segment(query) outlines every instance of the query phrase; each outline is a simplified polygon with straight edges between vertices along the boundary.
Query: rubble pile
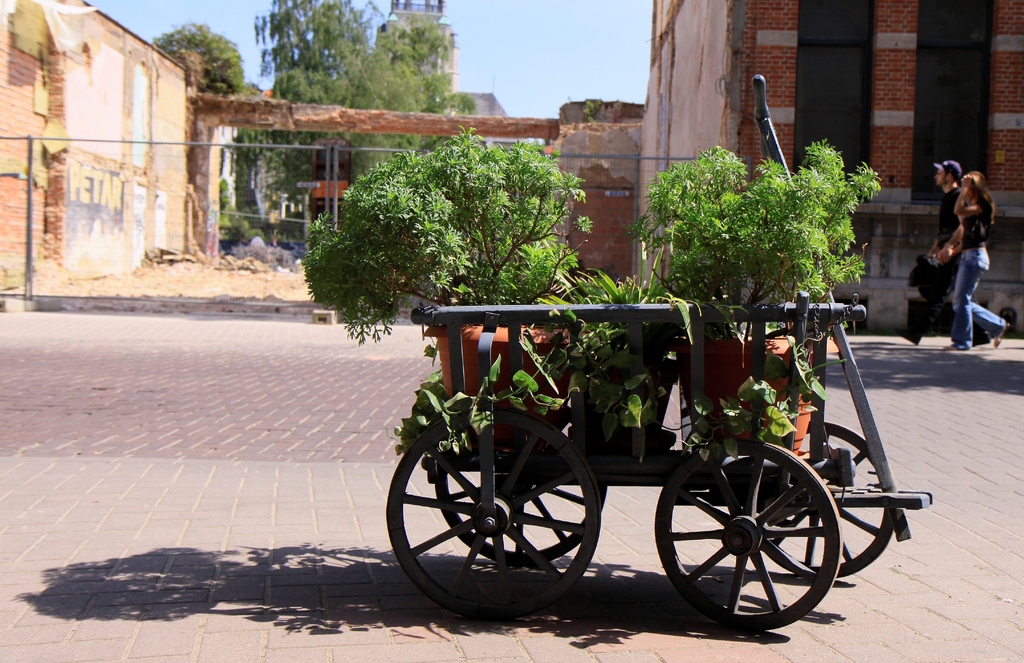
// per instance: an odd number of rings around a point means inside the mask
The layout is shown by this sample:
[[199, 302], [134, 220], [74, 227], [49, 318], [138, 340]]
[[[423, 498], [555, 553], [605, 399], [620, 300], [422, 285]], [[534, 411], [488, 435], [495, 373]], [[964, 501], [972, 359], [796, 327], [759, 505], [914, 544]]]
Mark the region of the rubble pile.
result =
[[255, 256], [250, 256], [243, 258], [238, 258], [232, 255], [228, 254], [219, 257], [214, 267], [219, 270], [232, 271], [269, 272], [275, 270], [268, 264], [259, 260]]

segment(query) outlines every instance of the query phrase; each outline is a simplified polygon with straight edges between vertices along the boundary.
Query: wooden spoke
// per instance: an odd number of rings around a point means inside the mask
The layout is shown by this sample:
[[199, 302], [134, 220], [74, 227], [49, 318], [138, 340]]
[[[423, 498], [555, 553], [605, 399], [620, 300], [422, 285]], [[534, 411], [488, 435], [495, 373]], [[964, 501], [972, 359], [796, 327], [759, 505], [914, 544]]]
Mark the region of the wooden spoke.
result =
[[840, 517], [844, 520], [853, 524], [862, 530], [874, 536], [877, 536], [881, 530], [880, 528], [867, 522], [848, 511], [848, 510], [840, 508]]
[[558, 579], [562, 577], [562, 572], [555, 568], [547, 558], [531, 543], [526, 538], [520, 530], [513, 526], [505, 533], [523, 549], [523, 550], [534, 562], [540, 568], [545, 571], [548, 575], [554, 579]]
[[[814, 558], [816, 547], [818, 537], [807, 537], [805, 552], [804, 562], [806, 566], [812, 566], [814, 562]], [[810, 523], [812, 527], [818, 527], [820, 524], [820, 520], [816, 514], [810, 517]]]
[[764, 458], [755, 459], [755, 465], [752, 469], [749, 485], [745, 513], [750, 514], [756, 513], [757, 509], [757, 502], [760, 490], [760, 485], [763, 474], [764, 462]]
[[699, 579], [719, 562], [729, 555], [728, 551], [722, 546], [718, 551], [702, 564], [691, 572], [686, 574], [685, 578], [689, 583], [694, 583]]
[[568, 532], [576, 534], [582, 534], [586, 526], [582, 523], [575, 523], [548, 518], [545, 518], [523, 513], [516, 513], [513, 520], [518, 524], [524, 526], [535, 526], [563, 532]]
[[461, 588], [467, 578], [477, 556], [485, 543], [485, 538], [480, 535], [476, 535], [470, 550], [451, 588], [452, 595], [457, 596], [460, 594]]
[[741, 514], [741, 507], [737, 498], [728, 480], [723, 471], [721, 464], [716, 458], [713, 463], [712, 472], [713, 477], [725, 501], [731, 515], [735, 516]]
[[408, 494], [406, 494], [404, 501], [406, 505], [418, 506], [459, 513], [465, 515], [471, 515], [473, 510], [473, 505], [466, 502], [454, 502]]
[[681, 532], [672, 532], [669, 536], [670, 540], [676, 541], [712, 540], [721, 538], [723, 530], [703, 530], [705, 531]]
[[690, 504], [697, 507], [702, 511], [713, 518], [720, 524], [724, 526], [730, 521], [730, 517], [726, 514], [705, 501], [694, 496], [688, 491], [681, 488], [678, 493], [678, 496], [681, 497]]
[[736, 560], [727, 608], [728, 612], [732, 614], [736, 613], [745, 579], [745, 573], [748, 556], [744, 555], [739, 555]]
[[[532, 501], [534, 505], [545, 519], [552, 520], [554, 519], [540, 498], [538, 498]], [[563, 530], [555, 530], [556, 535], [560, 541], [566, 541], [569, 537], [566, 536]]]
[[513, 498], [512, 503], [513, 508], [518, 509], [539, 496], [550, 492], [557, 487], [566, 483], [573, 479], [574, 475], [571, 471], [563, 475], [554, 479], [523, 494]]
[[500, 492], [506, 495], [510, 494], [516, 482], [532, 452], [538, 440], [539, 435], [535, 432], [530, 435], [522, 449], [520, 449], [513, 466], [501, 487]]
[[495, 552], [495, 562], [497, 567], [499, 580], [498, 581], [500, 596], [503, 605], [507, 605], [511, 603], [511, 598], [509, 590], [508, 565], [506, 559], [504, 547], [504, 536], [500, 535], [491, 538], [493, 548]]
[[[867, 567], [883, 553], [892, 538], [893, 526], [885, 511], [881, 509], [844, 508], [841, 494], [834, 494], [838, 509], [842, 528], [855, 534], [848, 543], [844, 543], [841, 550], [842, 561], [839, 572], [840, 577], [849, 576]], [[830, 447], [849, 449], [853, 455], [853, 463], [856, 469], [856, 487], [880, 489], [875, 466], [869, 452], [866, 440], [857, 432], [826, 421], [825, 429]]]
[[557, 488], [550, 491], [550, 494], [557, 496], [565, 500], [581, 506], [585, 504], [584, 498]]
[[417, 546], [410, 549], [412, 556], [416, 557], [440, 544], [453, 538], [461, 534], [471, 531], [473, 528], [473, 521], [467, 520], [426, 541]]
[[780, 538], [790, 538], [805, 537], [809, 538], [825, 536], [825, 528], [819, 526], [809, 527], [796, 528], [788, 527], [766, 527], [763, 529], [765, 536], [773, 539]]
[[760, 551], [755, 551], [755, 553], [751, 558], [754, 565], [771, 607], [774, 612], [780, 612], [783, 608], [779, 600], [772, 580], [766, 568], [763, 557]]
[[479, 500], [479, 491], [462, 473], [455, 469], [443, 454], [430, 450], [424, 454], [434, 459], [463, 489], [469, 497], [475, 501]]
[[797, 483], [792, 486], [763, 511], [756, 516], [756, 520], [759, 525], [763, 525], [768, 522], [780, 511], [787, 506], [799, 495], [806, 490], [801, 484]]
[[773, 541], [767, 540], [762, 543], [761, 550], [770, 558], [782, 567], [791, 571], [801, 577], [813, 581], [817, 574], [815, 570], [795, 559], [785, 551], [780, 548]]

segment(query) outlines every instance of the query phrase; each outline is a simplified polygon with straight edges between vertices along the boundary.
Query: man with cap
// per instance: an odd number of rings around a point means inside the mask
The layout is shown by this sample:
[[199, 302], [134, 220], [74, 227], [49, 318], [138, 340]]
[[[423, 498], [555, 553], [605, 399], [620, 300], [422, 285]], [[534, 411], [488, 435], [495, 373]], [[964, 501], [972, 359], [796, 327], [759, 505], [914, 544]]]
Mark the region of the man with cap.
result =
[[943, 190], [944, 195], [940, 204], [938, 234], [927, 255], [940, 261], [940, 266], [936, 271], [933, 283], [920, 289], [928, 305], [927, 314], [918, 324], [908, 329], [898, 330], [898, 334], [915, 345], [919, 344], [922, 337], [936, 321], [955, 282], [959, 255], [953, 255], [942, 262], [943, 256], [939, 253], [959, 226], [960, 220], [953, 210], [961, 193], [960, 184], [962, 170], [959, 162], [947, 160], [933, 165], [937, 168], [934, 177], [937, 186]]

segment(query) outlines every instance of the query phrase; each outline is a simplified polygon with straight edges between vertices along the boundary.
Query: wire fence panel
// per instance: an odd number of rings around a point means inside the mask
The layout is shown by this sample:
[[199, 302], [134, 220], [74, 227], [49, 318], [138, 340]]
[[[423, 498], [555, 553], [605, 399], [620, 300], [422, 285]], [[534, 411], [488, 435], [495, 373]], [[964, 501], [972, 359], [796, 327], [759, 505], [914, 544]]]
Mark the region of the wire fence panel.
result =
[[[308, 302], [300, 264], [306, 251], [309, 223], [323, 212], [336, 216], [339, 202], [351, 182], [399, 149], [353, 147], [344, 139], [323, 139], [312, 145], [262, 145], [233, 143], [227, 133], [219, 143], [185, 143], [23, 138], [0, 140], [0, 295], [43, 296], [197, 297], [268, 298]], [[650, 179], [680, 159], [561, 154], [558, 166], [583, 178], [586, 200], [575, 204], [574, 213], [592, 218], [593, 233], [569, 239], [580, 249], [582, 267], [601, 269], [618, 278], [638, 271], [638, 253], [625, 231], [643, 213], [643, 197]], [[31, 160], [34, 186], [27, 179]]]

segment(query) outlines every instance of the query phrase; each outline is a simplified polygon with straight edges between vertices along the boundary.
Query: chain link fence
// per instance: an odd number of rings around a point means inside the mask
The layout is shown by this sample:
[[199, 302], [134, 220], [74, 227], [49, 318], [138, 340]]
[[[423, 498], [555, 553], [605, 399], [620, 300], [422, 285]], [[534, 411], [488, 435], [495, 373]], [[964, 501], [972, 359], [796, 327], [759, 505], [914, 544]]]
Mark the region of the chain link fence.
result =
[[[301, 272], [310, 221], [322, 212], [334, 213], [350, 182], [399, 149], [353, 147], [343, 139], [322, 140], [312, 145], [273, 145], [222, 143], [173, 143], [33, 138], [0, 138], [0, 296], [42, 297], [173, 297], [308, 300]], [[680, 159], [604, 155], [560, 154], [559, 167], [584, 179], [585, 200], [576, 204], [574, 214], [590, 216], [595, 230], [588, 236], [571, 239], [580, 250], [583, 267], [602, 269], [616, 278], [637, 272], [638, 252], [624, 232], [643, 212], [644, 191], [652, 178]], [[190, 180], [188, 172], [204, 174]]]

